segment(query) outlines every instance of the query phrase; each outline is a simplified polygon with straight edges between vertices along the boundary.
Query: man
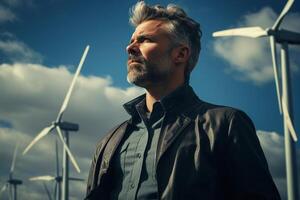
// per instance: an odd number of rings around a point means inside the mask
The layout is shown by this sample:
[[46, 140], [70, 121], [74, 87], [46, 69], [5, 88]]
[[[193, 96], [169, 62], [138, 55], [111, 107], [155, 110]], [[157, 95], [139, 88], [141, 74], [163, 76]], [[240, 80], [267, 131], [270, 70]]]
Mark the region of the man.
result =
[[190, 74], [197, 62], [200, 50], [200, 41], [201, 33], [199, 24], [187, 16], [182, 9], [174, 5], [170, 5], [165, 8], [161, 6], [150, 6], [141, 1], [133, 7], [130, 20], [136, 28], [127, 47], [128, 57], [128, 73], [127, 78], [129, 82], [146, 89], [146, 93], [123, 105], [132, 118], [113, 128], [99, 143], [91, 167], [88, 182], [86, 199], [92, 200], [97, 199], [129, 200], [138, 199], [166, 199], [175, 200], [180, 199], [219, 200], [273, 200], [280, 199], [278, 192], [271, 176], [253, 124], [246, 114], [241, 111], [228, 107], [212, 105], [199, 99], [188, 84]]

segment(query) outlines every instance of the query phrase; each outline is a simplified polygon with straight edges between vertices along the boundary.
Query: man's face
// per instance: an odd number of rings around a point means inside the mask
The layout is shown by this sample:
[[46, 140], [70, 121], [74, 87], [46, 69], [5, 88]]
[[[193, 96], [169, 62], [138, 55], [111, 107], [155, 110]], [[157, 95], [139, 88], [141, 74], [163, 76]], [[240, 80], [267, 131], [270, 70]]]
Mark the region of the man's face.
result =
[[129, 44], [126, 49], [129, 55], [128, 60], [127, 67], [128, 73], [127, 78], [128, 82], [132, 83], [138, 86], [146, 88], [148, 86], [152, 86], [156, 84], [159, 84], [166, 80], [171, 73], [172, 69], [172, 63], [171, 56], [172, 44], [170, 38], [170, 34], [166, 31], [165, 22], [156, 20], [150, 20], [144, 22], [137, 26], [133, 34]]

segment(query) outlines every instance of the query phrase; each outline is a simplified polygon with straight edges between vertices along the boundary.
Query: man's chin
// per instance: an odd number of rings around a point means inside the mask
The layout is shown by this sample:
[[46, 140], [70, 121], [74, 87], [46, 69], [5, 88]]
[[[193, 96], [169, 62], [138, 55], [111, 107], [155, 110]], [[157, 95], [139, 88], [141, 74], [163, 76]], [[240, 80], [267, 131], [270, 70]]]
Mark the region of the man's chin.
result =
[[143, 87], [143, 89], [146, 85], [146, 81], [147, 82], [144, 78], [141, 77], [128, 74], [127, 77], [127, 79], [128, 83], [133, 84], [139, 87]]

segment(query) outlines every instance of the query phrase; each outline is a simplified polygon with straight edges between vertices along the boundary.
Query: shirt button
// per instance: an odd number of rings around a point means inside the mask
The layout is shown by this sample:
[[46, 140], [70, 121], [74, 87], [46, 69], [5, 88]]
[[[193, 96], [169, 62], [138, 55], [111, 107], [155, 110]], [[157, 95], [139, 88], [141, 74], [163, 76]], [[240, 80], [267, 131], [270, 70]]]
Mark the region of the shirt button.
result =
[[133, 182], [131, 185], [131, 189], [132, 189], [136, 186], [135, 185]]
[[137, 156], [139, 158], [141, 158], [141, 153], [138, 153]]

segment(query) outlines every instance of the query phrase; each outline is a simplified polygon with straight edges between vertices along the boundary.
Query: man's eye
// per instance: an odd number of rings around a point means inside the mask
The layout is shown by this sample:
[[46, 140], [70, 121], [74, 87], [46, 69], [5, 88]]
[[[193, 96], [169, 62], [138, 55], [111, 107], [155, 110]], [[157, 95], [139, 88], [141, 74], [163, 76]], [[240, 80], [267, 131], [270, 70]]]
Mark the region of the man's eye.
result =
[[150, 42], [152, 41], [148, 38], [141, 38], [139, 41], [140, 43], [145, 42]]

